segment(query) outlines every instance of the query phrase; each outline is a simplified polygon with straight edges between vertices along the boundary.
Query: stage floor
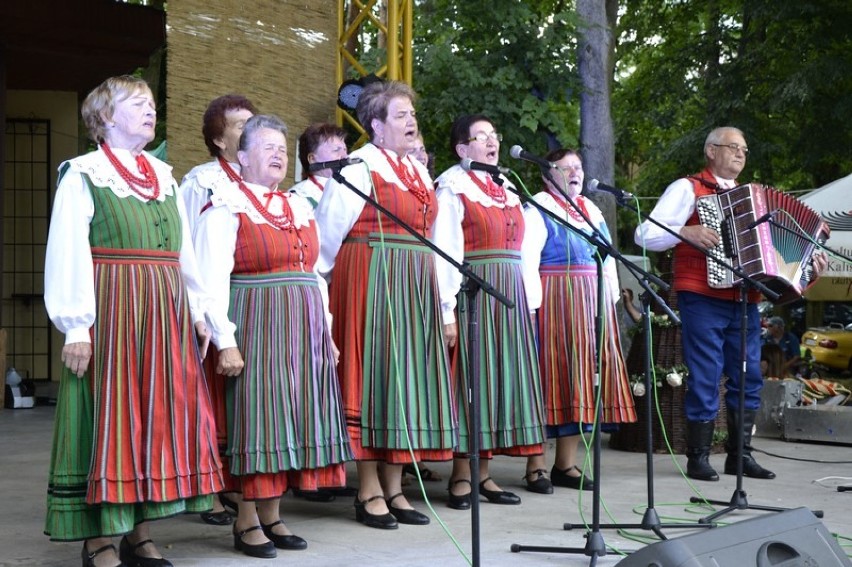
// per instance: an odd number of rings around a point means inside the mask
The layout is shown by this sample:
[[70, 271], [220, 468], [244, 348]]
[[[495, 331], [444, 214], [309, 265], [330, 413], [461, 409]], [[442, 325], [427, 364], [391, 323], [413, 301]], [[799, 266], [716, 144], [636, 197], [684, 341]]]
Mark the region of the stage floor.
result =
[[[216, 567], [286, 563], [303, 566], [360, 565], [402, 567], [436, 565], [446, 567], [466, 565], [471, 552], [471, 515], [446, 507], [446, 480], [424, 483], [434, 513], [429, 510], [416, 483], [406, 487], [406, 493], [417, 508], [433, 517], [429, 527], [403, 526], [393, 531], [370, 529], [355, 522], [351, 497], [324, 504], [306, 502], [288, 495], [282, 501], [282, 516], [292, 531], [309, 541], [306, 551], [280, 551], [277, 560], [252, 559], [234, 551], [230, 528], [204, 525], [195, 514], [153, 523], [152, 534], [164, 555], [177, 566]], [[81, 543], [50, 543], [42, 532], [54, 408], [42, 406], [25, 410], [0, 410], [0, 567], [79, 565]], [[511, 544], [584, 548], [587, 529], [562, 530], [565, 523], [581, 526], [592, 521], [592, 493], [557, 488], [553, 495], [536, 495], [523, 488], [524, 461], [501, 457], [494, 460], [491, 473], [504, 489], [516, 492], [524, 500], [518, 507], [481, 503], [480, 564], [490, 566], [589, 565], [590, 558], [582, 554], [511, 553]], [[836, 492], [837, 485], [852, 485], [852, 447], [754, 437], [759, 463], [777, 473], [776, 480], [745, 480], [743, 485], [749, 504], [824, 510], [823, 523], [830, 532], [840, 535], [847, 554], [852, 554], [852, 492]], [[646, 455], [609, 449], [604, 435], [601, 460], [602, 480], [601, 523], [640, 523], [647, 503]], [[736, 488], [736, 477], [723, 475], [718, 483], [695, 482], [694, 491], [668, 455], [654, 455], [654, 507], [663, 522], [694, 521], [710, 512], [688, 501], [698, 492], [705, 498], [729, 502]], [[650, 531], [632, 530], [628, 533], [604, 528], [599, 531], [610, 552], [596, 561], [599, 566], [615, 566], [621, 559], [617, 551], [639, 549], [655, 541]], [[749, 509], [724, 515], [719, 521], [727, 525], [766, 514]], [[665, 536], [672, 538], [695, 532], [687, 529], [663, 529]], [[449, 463], [428, 464], [446, 479], [450, 471]], [[713, 455], [710, 462], [721, 472], [725, 455]], [[349, 465], [350, 485], [354, 485], [354, 466]], [[685, 468], [685, 456], [674, 459]]]

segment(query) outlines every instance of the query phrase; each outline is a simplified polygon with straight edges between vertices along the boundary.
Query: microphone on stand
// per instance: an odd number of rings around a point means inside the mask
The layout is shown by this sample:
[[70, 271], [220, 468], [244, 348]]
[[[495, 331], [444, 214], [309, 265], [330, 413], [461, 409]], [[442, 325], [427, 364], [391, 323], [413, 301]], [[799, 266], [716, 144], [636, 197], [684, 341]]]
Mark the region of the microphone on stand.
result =
[[609, 193], [615, 196], [620, 201], [628, 201], [633, 199], [633, 194], [628, 192], [606, 184], [600, 182], [596, 179], [591, 179], [588, 184], [589, 190], [593, 192], [597, 191], [601, 191]]
[[543, 168], [548, 169], [554, 168], [557, 166], [552, 162], [550, 162], [525, 150], [520, 145], [514, 145], [510, 150], [511, 157], [531, 162], [536, 164]]
[[326, 169], [339, 170], [347, 166], [364, 162], [360, 157], [348, 157], [343, 159], [321, 162], [314, 162], [309, 165], [309, 172], [312, 173]]
[[492, 175], [507, 175], [512, 171], [508, 168], [484, 163], [471, 160], [470, 158], [464, 158], [459, 165], [466, 171], [481, 171], [489, 173]]
[[772, 220], [774, 216], [777, 211], [770, 211], [749, 224], [745, 228], [745, 230], [750, 230], [765, 222]]

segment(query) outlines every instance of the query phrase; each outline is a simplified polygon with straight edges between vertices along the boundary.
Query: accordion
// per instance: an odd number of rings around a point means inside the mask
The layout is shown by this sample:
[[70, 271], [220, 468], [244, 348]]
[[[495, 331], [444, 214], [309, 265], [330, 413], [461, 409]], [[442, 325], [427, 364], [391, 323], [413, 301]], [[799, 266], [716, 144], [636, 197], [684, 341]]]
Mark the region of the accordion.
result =
[[[817, 243], [823, 244], [829, 236], [829, 228], [818, 213], [794, 197], [770, 187], [752, 183], [739, 186], [717, 194], [696, 198], [696, 208], [700, 224], [717, 231], [721, 235], [720, 243], [710, 251], [707, 261], [708, 285], [713, 288], [728, 288], [741, 284], [741, 278], [715, 260], [720, 260], [742, 271], [745, 275], [758, 281], [779, 295], [776, 303], [785, 303], [798, 299], [814, 277], [811, 260]], [[771, 222], [762, 222], [751, 228], [753, 223], [771, 211], [773, 215]]]

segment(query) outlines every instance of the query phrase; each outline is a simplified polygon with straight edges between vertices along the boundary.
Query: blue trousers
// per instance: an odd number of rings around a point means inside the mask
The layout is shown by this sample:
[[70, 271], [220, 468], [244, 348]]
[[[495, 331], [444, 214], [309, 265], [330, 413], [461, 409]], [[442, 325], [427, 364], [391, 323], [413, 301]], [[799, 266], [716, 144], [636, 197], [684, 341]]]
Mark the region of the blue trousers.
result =
[[719, 382], [723, 374], [728, 377], [725, 399], [728, 411], [737, 411], [739, 391], [742, 386], [745, 391], [745, 410], [757, 410], [760, 405], [760, 392], [763, 382], [760, 370], [760, 358], [761, 342], [759, 313], [755, 304], [747, 304], [746, 374], [743, 386], [740, 328], [741, 324], [742, 306], [739, 302], [717, 299], [691, 292], [679, 292], [677, 298], [682, 324], [682, 340], [684, 361], [689, 371], [687, 379], [688, 390], [685, 397], [685, 412], [688, 421], [714, 421], [719, 408]]

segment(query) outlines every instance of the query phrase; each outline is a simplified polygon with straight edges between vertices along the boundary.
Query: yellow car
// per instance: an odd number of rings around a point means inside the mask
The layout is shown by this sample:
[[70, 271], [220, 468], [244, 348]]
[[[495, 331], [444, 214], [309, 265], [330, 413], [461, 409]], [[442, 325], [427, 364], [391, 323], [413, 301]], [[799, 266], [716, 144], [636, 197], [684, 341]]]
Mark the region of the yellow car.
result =
[[801, 344], [803, 349], [809, 350], [815, 362], [835, 369], [852, 370], [852, 325], [843, 326], [834, 324], [827, 327], [810, 328], [802, 335]]

